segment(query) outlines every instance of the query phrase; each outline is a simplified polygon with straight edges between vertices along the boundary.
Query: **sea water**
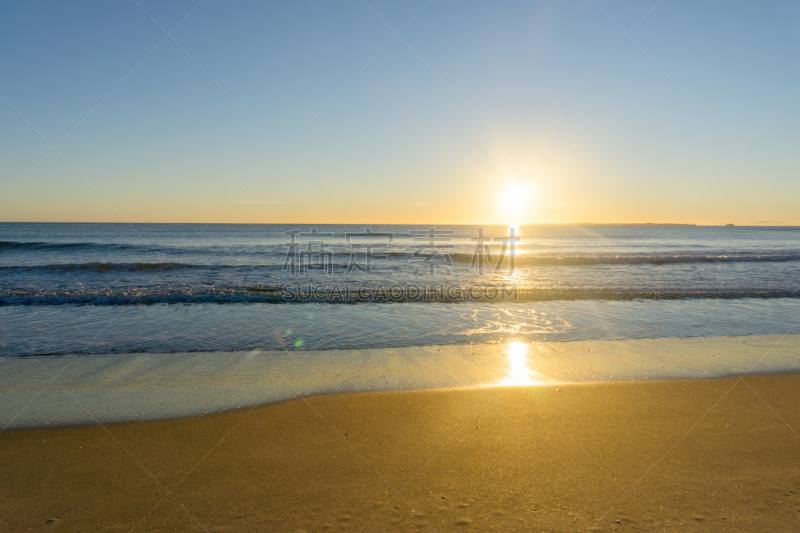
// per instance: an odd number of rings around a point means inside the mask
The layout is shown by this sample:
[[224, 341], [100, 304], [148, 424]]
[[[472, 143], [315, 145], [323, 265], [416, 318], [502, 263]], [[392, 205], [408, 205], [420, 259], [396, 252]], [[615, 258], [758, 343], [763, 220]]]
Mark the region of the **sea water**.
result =
[[4, 356], [115, 353], [226, 352], [242, 350], [328, 350], [503, 342], [779, 334], [800, 332], [800, 227], [607, 226], [587, 225], [498, 226], [139, 224], [2, 223], [0, 229], [0, 351]]

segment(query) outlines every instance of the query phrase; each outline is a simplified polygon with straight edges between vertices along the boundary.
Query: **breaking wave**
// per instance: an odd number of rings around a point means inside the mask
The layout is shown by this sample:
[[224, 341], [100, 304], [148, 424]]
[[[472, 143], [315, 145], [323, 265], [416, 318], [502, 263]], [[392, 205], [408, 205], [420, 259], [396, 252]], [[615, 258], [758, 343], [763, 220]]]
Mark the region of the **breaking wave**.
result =
[[702, 290], [601, 288], [537, 289], [504, 289], [505, 298], [491, 298], [493, 292], [482, 289], [470, 293], [470, 287], [456, 286], [427, 288], [423, 285], [412, 291], [398, 289], [393, 292], [391, 285], [354, 288], [312, 287], [305, 289], [301, 286], [290, 291], [283, 286], [230, 286], [218, 287], [197, 285], [187, 286], [162, 285], [120, 289], [102, 288], [76, 289], [40, 289], [8, 288], [0, 289], [0, 306], [19, 305], [127, 305], [227, 303], [336, 303], [341, 304], [386, 303], [456, 303], [469, 301], [496, 302], [532, 302], [594, 300], [620, 301], [643, 300], [748, 299], [800, 298], [800, 290], [762, 289], [714, 289]]

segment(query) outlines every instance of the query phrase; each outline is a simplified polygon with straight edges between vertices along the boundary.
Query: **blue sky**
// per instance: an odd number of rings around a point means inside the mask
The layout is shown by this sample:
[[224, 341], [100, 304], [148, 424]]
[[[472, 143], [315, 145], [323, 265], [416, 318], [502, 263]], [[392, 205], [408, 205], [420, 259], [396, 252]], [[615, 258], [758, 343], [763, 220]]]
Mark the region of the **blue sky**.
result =
[[800, 4], [785, 2], [584, 2], [293, 2], [289, 3], [141, 2], [2, 2], [0, 15], [0, 201], [0, 221], [366, 222], [506, 223], [507, 213], [497, 199], [509, 184], [527, 184], [532, 195], [523, 219], [530, 222], [800, 223], [800, 68]]

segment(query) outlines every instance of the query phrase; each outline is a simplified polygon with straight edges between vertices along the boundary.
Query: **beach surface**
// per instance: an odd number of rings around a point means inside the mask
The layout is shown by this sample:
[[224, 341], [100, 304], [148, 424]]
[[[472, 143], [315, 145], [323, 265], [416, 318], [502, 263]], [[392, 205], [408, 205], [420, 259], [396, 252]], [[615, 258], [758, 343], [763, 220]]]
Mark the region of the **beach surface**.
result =
[[194, 416], [319, 394], [351, 392], [420, 390], [535, 385], [728, 376], [759, 373], [783, 373], [800, 371], [800, 335], [741, 336], [574, 341], [570, 342], [512, 342], [358, 350], [284, 351], [258, 350], [235, 352], [128, 354], [32, 357], [0, 357], [0, 429], [136, 421]]
[[772, 374], [721, 378], [483, 387], [465, 389], [322, 394], [266, 405], [180, 419], [7, 430], [0, 435], [0, 528], [4, 531], [469, 531], [695, 530], [700, 531], [792, 531], [800, 526], [800, 374]]

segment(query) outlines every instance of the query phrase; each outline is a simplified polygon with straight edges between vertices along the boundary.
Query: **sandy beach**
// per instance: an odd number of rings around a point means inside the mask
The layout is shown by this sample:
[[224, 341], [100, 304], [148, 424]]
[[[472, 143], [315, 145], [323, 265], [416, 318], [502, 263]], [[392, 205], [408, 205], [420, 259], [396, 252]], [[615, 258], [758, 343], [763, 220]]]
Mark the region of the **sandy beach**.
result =
[[545, 531], [614, 530], [786, 531], [800, 528], [800, 435], [800, 374], [774, 374], [742, 377], [442, 390], [317, 395], [269, 405], [189, 418], [129, 423], [7, 430], [0, 437], [0, 497], [3, 509], [0, 528], [6, 531], [332, 531], [454, 530]]

